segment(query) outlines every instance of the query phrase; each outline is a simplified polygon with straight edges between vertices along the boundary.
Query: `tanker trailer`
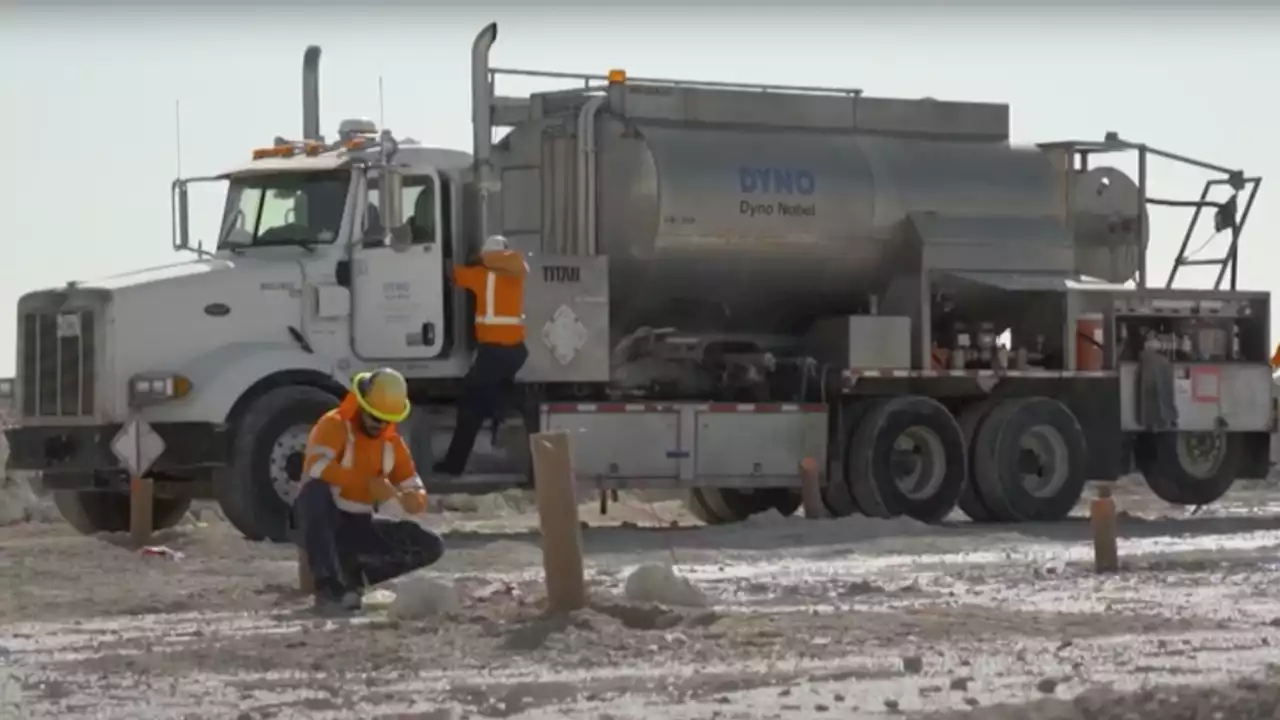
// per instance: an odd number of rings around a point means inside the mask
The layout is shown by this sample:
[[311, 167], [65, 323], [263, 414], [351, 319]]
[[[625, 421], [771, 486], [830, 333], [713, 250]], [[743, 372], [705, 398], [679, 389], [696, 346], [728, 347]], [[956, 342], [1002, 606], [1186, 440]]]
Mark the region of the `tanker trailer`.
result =
[[[102, 448], [122, 427], [151, 429], [165, 448], [147, 467], [169, 499], [211, 494], [246, 537], [284, 539], [309, 424], [334, 404], [355, 371], [393, 366], [409, 377], [415, 409], [402, 430], [422, 468], [449, 442], [459, 386], [473, 351], [471, 300], [446, 279], [490, 234], [501, 233], [528, 258], [524, 320], [530, 356], [513, 391], [510, 415], [481, 440], [464, 475], [426, 479], [431, 492], [483, 492], [533, 483], [527, 435], [550, 429], [570, 432], [576, 480], [602, 495], [624, 488], [677, 490], [706, 523], [734, 521], [762, 511], [796, 512], [802, 462], [817, 465], [826, 513], [942, 520], [958, 506], [977, 522], [1061, 519], [1078, 502], [1086, 479], [1110, 480], [1137, 468], [1160, 497], [1181, 504], [1211, 503], [1238, 477], [1265, 474], [1272, 421], [1268, 294], [1235, 290], [1235, 246], [1260, 180], [1117, 138], [1016, 147], [1009, 143], [1006, 104], [872, 97], [854, 89], [737, 84], [499, 69], [488, 62], [498, 27], [489, 25], [472, 45], [473, 152], [428, 147], [364, 120], [343, 120], [331, 141], [320, 135], [317, 47], [304, 55], [303, 137], [256, 148], [248, 162], [210, 177], [174, 181], [174, 247], [191, 250], [187, 195], [196, 182], [227, 183], [227, 209], [214, 252], [195, 261], [28, 294], [19, 303], [18, 427], [8, 431], [14, 468], [40, 471], [83, 530], [109, 529], [127, 520], [127, 467]], [[1145, 262], [1150, 210], [1173, 202], [1148, 197], [1148, 159], [1192, 164], [1210, 174], [1187, 237], [1203, 213], [1233, 241], [1214, 290], [1150, 288]], [[510, 75], [537, 75], [567, 87], [515, 98], [494, 94]], [[1137, 155], [1136, 178], [1095, 161], [1116, 151]], [[176, 341], [159, 346], [139, 339], [158, 330]]]

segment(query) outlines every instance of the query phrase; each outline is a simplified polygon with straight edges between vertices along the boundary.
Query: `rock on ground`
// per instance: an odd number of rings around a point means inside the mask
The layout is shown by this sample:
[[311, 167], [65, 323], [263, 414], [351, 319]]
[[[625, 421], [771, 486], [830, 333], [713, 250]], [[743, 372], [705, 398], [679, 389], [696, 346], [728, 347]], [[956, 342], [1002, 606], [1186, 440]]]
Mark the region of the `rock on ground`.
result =
[[388, 608], [388, 616], [395, 619], [406, 620], [414, 620], [442, 614], [457, 612], [461, 607], [461, 601], [458, 590], [454, 584], [419, 573], [415, 573], [405, 577], [392, 587], [395, 597]]
[[669, 565], [661, 563], [645, 563], [630, 573], [625, 581], [624, 590], [625, 596], [633, 602], [648, 603], [681, 607], [707, 607], [710, 603], [705, 593], [687, 578], [680, 575]]

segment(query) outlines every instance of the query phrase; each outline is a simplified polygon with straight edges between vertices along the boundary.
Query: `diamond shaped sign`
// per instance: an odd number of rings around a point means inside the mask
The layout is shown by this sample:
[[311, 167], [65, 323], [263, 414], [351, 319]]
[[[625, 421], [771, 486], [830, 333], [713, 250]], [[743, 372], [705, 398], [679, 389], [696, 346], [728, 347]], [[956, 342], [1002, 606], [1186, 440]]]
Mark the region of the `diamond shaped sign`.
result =
[[148, 471], [165, 449], [165, 443], [151, 425], [140, 419], [135, 418], [126, 423], [111, 442], [111, 449], [128, 470], [133, 477], [140, 477]]
[[567, 365], [585, 344], [588, 336], [587, 328], [583, 325], [571, 308], [566, 305], [561, 305], [550, 320], [543, 326], [542, 338], [545, 345], [552, 350], [553, 356], [563, 365]]

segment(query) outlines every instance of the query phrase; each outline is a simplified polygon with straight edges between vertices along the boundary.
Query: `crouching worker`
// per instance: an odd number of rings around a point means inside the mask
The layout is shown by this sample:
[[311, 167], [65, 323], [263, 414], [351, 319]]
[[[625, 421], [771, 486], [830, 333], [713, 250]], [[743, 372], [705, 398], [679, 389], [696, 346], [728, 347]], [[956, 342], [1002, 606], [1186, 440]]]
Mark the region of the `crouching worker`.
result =
[[426, 492], [409, 452], [395, 427], [408, 416], [411, 407], [404, 377], [390, 368], [356, 375], [350, 392], [337, 408], [322, 416], [311, 431], [305, 453], [302, 485], [294, 505], [300, 544], [306, 554], [315, 583], [315, 608], [325, 613], [359, 610], [363, 589], [439, 561], [444, 551], [442, 538], [410, 520], [398, 521], [373, 516], [376, 506], [396, 502], [410, 515], [426, 512]]

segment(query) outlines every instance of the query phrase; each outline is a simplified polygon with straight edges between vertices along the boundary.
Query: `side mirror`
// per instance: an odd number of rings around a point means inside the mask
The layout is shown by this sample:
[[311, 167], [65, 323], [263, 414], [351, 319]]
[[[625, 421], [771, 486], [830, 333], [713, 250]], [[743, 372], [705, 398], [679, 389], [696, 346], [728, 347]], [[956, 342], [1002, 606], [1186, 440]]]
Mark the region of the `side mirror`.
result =
[[189, 225], [189, 207], [188, 190], [186, 181], [177, 178], [171, 187], [172, 220], [173, 230], [172, 245], [175, 250], [183, 250], [190, 248]]

